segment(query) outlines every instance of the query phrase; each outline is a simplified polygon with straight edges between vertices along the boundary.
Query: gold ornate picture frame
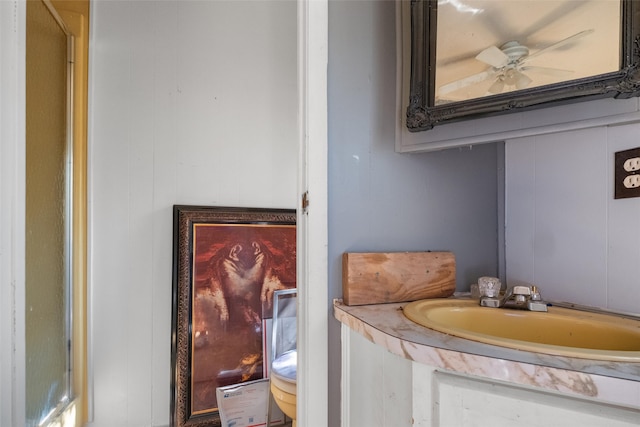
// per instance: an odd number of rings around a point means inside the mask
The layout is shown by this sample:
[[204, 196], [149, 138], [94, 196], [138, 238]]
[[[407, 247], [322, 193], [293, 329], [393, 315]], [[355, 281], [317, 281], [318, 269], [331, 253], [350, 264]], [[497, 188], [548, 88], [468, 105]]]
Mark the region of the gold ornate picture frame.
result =
[[221, 426], [215, 388], [264, 378], [266, 358], [266, 319], [271, 317], [274, 290], [296, 288], [296, 237], [295, 210], [275, 209], [210, 207], [175, 205], [174, 210], [174, 238], [172, 319], [171, 426]]

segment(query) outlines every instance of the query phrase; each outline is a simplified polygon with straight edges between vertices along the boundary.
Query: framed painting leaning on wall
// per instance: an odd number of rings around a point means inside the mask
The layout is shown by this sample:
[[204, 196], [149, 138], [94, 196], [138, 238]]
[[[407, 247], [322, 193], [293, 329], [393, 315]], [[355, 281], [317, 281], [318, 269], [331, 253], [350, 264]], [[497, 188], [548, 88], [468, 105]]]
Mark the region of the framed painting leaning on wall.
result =
[[273, 291], [296, 287], [296, 235], [295, 210], [190, 206], [175, 205], [174, 213], [172, 333], [171, 426], [220, 426], [220, 421], [215, 388], [267, 377], [266, 320], [272, 316]]

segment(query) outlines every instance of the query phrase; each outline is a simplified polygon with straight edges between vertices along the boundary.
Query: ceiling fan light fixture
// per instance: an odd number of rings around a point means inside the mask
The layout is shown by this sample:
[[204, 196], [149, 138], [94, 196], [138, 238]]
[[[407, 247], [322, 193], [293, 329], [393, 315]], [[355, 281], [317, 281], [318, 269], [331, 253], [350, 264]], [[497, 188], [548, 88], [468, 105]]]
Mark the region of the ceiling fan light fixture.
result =
[[493, 94], [497, 94], [502, 92], [504, 88], [505, 84], [503, 78], [499, 78], [487, 89], [488, 93]]
[[523, 73], [519, 72], [516, 72], [515, 83], [516, 88], [519, 89], [523, 89], [527, 87], [532, 83], [532, 79]]

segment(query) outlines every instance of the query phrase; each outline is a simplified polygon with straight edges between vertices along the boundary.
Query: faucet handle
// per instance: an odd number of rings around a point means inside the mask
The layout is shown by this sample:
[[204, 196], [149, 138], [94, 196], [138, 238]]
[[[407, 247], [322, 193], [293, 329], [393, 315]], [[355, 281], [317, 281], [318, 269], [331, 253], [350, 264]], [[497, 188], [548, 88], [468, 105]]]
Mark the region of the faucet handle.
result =
[[532, 290], [530, 287], [522, 285], [517, 285], [512, 287], [512, 295], [519, 295], [528, 296], [532, 295]]
[[481, 297], [498, 298], [500, 294], [501, 288], [501, 283], [499, 279], [495, 277], [483, 276], [478, 279], [478, 284], [479, 292]]
[[531, 288], [531, 297], [530, 299], [534, 301], [542, 301], [542, 298], [539, 289], [538, 290], [537, 286], [533, 285]]
[[509, 289], [507, 297], [515, 302], [518, 306], [525, 304], [530, 297], [531, 293], [531, 288], [527, 286], [519, 285], [515, 285]]

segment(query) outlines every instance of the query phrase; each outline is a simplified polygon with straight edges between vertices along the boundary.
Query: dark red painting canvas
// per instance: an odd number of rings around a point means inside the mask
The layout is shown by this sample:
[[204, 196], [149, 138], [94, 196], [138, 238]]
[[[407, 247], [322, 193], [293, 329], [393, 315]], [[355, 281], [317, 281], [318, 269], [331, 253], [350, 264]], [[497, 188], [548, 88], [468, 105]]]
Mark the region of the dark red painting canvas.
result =
[[193, 359], [192, 408], [194, 413], [216, 408], [215, 391], [217, 387], [263, 378], [263, 340], [262, 319], [271, 317], [273, 291], [295, 287], [295, 226], [195, 224], [193, 232], [193, 279]]

